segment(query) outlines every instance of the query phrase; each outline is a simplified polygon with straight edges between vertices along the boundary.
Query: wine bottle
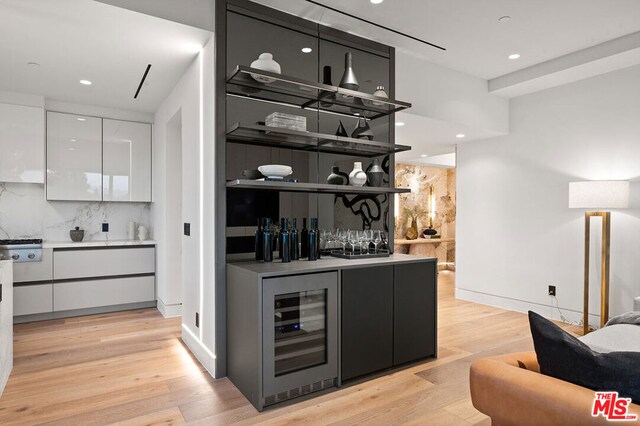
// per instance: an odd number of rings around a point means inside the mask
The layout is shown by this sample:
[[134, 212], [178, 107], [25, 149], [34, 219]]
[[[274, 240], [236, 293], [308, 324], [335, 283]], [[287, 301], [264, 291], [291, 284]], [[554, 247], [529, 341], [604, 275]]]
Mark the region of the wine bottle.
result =
[[288, 228], [289, 226], [288, 219], [281, 219], [281, 227], [279, 236], [280, 250], [280, 257], [283, 263], [287, 263], [291, 261], [290, 244], [290, 236]]
[[273, 237], [271, 231], [271, 220], [267, 218], [264, 219], [263, 240], [263, 257], [265, 262], [273, 262]]
[[317, 243], [318, 235], [316, 229], [315, 221], [318, 219], [310, 218], [310, 228], [308, 236], [308, 261], [314, 261], [318, 260], [318, 241]]
[[309, 232], [307, 229], [307, 218], [303, 218], [303, 227], [300, 233], [301, 251], [301, 258], [305, 258], [309, 256]]
[[291, 257], [290, 255], [292, 261], [299, 260], [300, 256], [299, 237], [297, 226], [297, 219], [293, 217], [292, 224], [290, 234], [290, 249]]

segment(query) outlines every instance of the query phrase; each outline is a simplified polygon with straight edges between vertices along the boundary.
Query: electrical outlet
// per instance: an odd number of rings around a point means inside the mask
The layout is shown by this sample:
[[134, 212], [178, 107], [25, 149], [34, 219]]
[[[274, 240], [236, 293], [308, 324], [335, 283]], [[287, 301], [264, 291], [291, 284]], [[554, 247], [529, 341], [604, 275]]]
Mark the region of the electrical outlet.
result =
[[549, 285], [548, 288], [548, 295], [551, 296], [556, 296], [556, 286], [552, 285]]
[[195, 325], [198, 329], [199, 327], [199, 314], [197, 311], [195, 314]]
[[184, 235], [186, 236], [190, 236], [190, 223], [184, 223]]
[[102, 232], [109, 232], [109, 223], [105, 222], [106, 223], [102, 223]]

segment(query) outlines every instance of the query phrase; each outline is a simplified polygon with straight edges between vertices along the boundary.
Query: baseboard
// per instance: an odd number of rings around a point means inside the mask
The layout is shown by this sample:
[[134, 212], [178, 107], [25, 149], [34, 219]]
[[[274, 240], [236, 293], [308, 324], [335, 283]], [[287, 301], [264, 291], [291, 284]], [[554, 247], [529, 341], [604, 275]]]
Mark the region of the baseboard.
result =
[[159, 298], [157, 301], [157, 308], [163, 316], [165, 318], [178, 317], [182, 316], [181, 315], [182, 304], [169, 305], [165, 305]]
[[[559, 321], [563, 321], [553, 298], [549, 296], [549, 305], [543, 304], [479, 292], [457, 288], [455, 294], [457, 299], [478, 303], [508, 310], [525, 313], [531, 310], [547, 318]], [[576, 324], [582, 322], [582, 311], [578, 311], [560, 306], [559, 308], [565, 318], [572, 323]], [[599, 326], [600, 316], [593, 314], [589, 314], [590, 324]]]
[[208, 348], [206, 348], [190, 330], [183, 324], [182, 327], [182, 340], [190, 350], [196, 358], [205, 368], [209, 372], [212, 377], [215, 377], [215, 357]]

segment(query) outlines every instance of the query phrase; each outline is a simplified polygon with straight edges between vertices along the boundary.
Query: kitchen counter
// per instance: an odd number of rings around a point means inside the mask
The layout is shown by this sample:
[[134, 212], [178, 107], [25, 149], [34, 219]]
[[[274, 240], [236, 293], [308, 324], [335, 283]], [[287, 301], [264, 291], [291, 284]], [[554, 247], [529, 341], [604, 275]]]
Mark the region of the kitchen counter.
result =
[[279, 276], [319, 272], [331, 270], [357, 268], [365, 266], [378, 266], [408, 263], [422, 262], [431, 260], [435, 262], [438, 258], [432, 257], [418, 256], [402, 254], [394, 254], [389, 257], [385, 258], [355, 259], [351, 260], [332, 257], [328, 256], [323, 256], [319, 261], [309, 261], [305, 260], [293, 261], [289, 263], [283, 263], [276, 259], [272, 262], [266, 263], [253, 260], [247, 261], [230, 262], [226, 265], [230, 268], [235, 268], [242, 271], [253, 273], [261, 277]]
[[43, 248], [71, 248], [100, 247], [109, 247], [130, 246], [134, 246], [155, 245], [158, 243], [154, 240], [146, 240], [142, 241], [136, 240], [96, 240], [94, 241], [86, 241], [78, 242], [66, 241], [62, 242], [48, 241], [43, 242]]

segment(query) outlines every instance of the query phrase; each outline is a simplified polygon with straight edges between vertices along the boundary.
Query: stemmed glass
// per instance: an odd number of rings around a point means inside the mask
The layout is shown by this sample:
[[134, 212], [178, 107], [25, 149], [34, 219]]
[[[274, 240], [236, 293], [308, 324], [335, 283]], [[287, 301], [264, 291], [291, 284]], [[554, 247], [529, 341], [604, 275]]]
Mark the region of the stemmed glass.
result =
[[337, 230], [337, 239], [340, 243], [342, 246], [342, 251], [346, 253], [346, 245], [348, 242], [348, 231], [346, 230]]
[[352, 255], [355, 255], [355, 247], [356, 245], [359, 241], [359, 236], [358, 231], [353, 230], [349, 230], [351, 231], [348, 231], [348, 240], [351, 246], [352, 250]]
[[372, 242], [374, 245], [375, 249], [375, 253], [377, 254], [378, 246], [382, 241], [381, 235], [381, 231], [379, 230], [375, 231], [372, 231]]
[[365, 230], [363, 230], [360, 234], [360, 238], [359, 238], [361, 253], [363, 254], [367, 252], [368, 252], [368, 245], [370, 240], [369, 235], [369, 231]]

